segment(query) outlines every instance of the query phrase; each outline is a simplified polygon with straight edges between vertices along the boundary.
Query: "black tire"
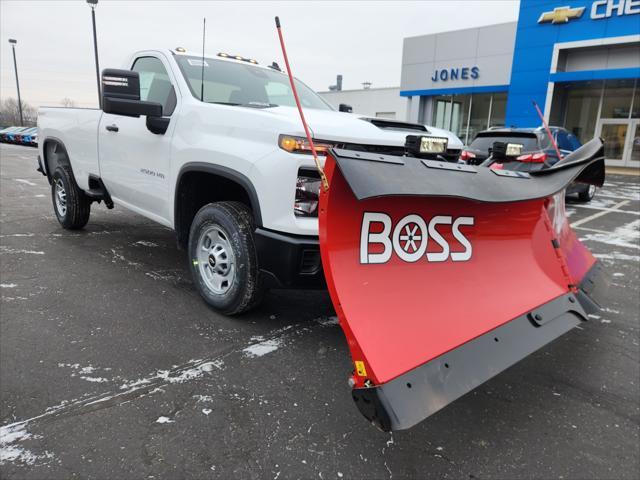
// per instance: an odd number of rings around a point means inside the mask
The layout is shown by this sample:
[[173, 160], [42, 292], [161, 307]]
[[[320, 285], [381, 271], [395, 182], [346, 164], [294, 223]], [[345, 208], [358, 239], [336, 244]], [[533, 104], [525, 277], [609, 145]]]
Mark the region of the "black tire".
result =
[[[241, 202], [218, 202], [205, 205], [196, 214], [191, 225], [188, 244], [189, 262], [193, 280], [199, 293], [207, 303], [217, 311], [227, 315], [240, 314], [253, 308], [261, 302], [264, 294], [263, 282], [259, 270], [253, 233], [255, 228], [252, 212]], [[218, 239], [213, 241], [210, 234]], [[233, 277], [228, 273], [233, 269]], [[229, 276], [224, 277], [225, 270]]]
[[595, 186], [586, 186], [588, 187], [578, 193], [578, 197], [579, 201], [585, 203], [589, 202], [594, 198], [596, 191], [597, 190]]
[[[51, 187], [53, 207], [57, 218], [63, 228], [71, 230], [75, 230], [83, 228], [88, 222], [90, 215], [91, 201], [85, 195], [76, 183], [70, 166], [66, 165], [62, 165], [57, 167], [53, 174]], [[59, 188], [63, 188], [64, 201], [58, 197]]]

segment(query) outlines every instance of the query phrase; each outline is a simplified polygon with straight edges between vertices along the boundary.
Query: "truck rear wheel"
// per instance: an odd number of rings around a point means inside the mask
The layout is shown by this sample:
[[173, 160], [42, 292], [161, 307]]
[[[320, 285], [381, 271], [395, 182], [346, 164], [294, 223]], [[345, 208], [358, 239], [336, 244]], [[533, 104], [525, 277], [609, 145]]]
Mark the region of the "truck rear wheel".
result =
[[253, 233], [255, 229], [252, 213], [244, 204], [237, 202], [218, 202], [205, 205], [196, 214], [190, 228], [188, 248], [191, 272], [197, 289], [206, 302], [219, 312], [229, 315], [245, 312], [258, 305], [263, 296], [263, 288], [258, 265]]
[[70, 167], [66, 165], [62, 165], [57, 167], [53, 174], [51, 187], [54, 211], [59, 222], [63, 228], [72, 230], [81, 229], [87, 224], [90, 214], [91, 201], [86, 197], [84, 193], [77, 185]]

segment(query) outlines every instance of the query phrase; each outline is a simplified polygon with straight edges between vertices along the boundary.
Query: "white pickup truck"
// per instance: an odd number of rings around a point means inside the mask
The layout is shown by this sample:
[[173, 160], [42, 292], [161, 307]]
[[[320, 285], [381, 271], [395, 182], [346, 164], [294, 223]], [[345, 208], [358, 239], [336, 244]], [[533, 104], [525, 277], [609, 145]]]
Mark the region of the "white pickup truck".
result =
[[[175, 230], [179, 247], [187, 250], [194, 283], [205, 300], [217, 310], [227, 314], [242, 313], [257, 304], [266, 288], [310, 288], [324, 286], [318, 241], [318, 202], [319, 180], [287, 77], [275, 63], [267, 67], [258, 65], [255, 60], [223, 54], [206, 58], [180, 49], [172, 50], [151, 50], [134, 53], [127, 65], [130, 70], [107, 69], [102, 72], [102, 109], [40, 108], [38, 117], [39, 169], [51, 183], [54, 211], [63, 228], [78, 229], [87, 225], [91, 203], [103, 201], [109, 209], [116, 203]], [[302, 82], [296, 84], [316, 146], [320, 152], [332, 147], [384, 154], [404, 155], [407, 135], [431, 135], [449, 140], [442, 157], [456, 162], [463, 145], [452, 133], [421, 125], [360, 116], [336, 111]]]

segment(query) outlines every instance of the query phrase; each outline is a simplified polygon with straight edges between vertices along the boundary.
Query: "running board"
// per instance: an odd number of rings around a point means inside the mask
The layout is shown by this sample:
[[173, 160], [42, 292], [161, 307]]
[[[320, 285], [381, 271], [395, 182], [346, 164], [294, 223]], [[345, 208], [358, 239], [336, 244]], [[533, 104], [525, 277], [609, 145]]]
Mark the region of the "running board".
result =
[[114, 206], [113, 202], [101, 178], [95, 175], [89, 175], [89, 184], [90, 188], [84, 191], [85, 195], [93, 201], [99, 202], [104, 201], [107, 208], [111, 210]]

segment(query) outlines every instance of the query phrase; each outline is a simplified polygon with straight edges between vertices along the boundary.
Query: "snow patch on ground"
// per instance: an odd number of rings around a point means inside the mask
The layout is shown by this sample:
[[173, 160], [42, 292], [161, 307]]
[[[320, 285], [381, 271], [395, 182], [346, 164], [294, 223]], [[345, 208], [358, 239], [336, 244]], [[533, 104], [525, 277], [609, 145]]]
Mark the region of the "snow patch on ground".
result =
[[11, 283], [7, 284], [1, 283], [0, 286], [0, 288], [14, 288], [18, 285], [17, 284]]
[[262, 340], [263, 337], [258, 336], [251, 339], [260, 341], [243, 349], [243, 352], [246, 357], [252, 358], [261, 357], [276, 350], [282, 346], [283, 342], [283, 338], [274, 338], [266, 340]]
[[16, 444], [35, 437], [27, 431], [25, 421], [16, 423], [0, 427], [0, 465], [10, 462], [18, 462], [30, 465], [34, 464], [40, 460], [53, 458], [53, 454], [46, 452], [41, 455], [37, 455], [26, 449]]
[[583, 237], [583, 240], [600, 242], [619, 247], [636, 249], [640, 249], [640, 219], [639, 219], [616, 228], [613, 232], [607, 233], [602, 233], [588, 234]]
[[148, 241], [142, 240], [138, 241], [133, 243], [135, 244], [132, 245], [136, 245], [148, 247], [158, 247], [158, 245], [156, 243]]
[[46, 253], [43, 251], [38, 251], [19, 249], [13, 249], [6, 246], [0, 246], [0, 253], [13, 254], [26, 254], [43, 255]]
[[185, 367], [178, 370], [159, 370], [153, 375], [147, 378], [140, 379], [122, 384], [120, 387], [121, 390], [134, 389], [143, 385], [149, 384], [156, 380], [160, 379], [169, 384], [182, 383], [187, 382], [200, 377], [206, 372], [212, 371], [216, 362], [204, 362], [200, 358], [195, 360], [190, 360], [187, 365], [191, 364], [194, 367]]
[[81, 376], [80, 378], [87, 381], [97, 383], [102, 383], [110, 381], [106, 378], [102, 377], [93, 377]]
[[24, 179], [16, 178], [15, 181], [21, 183], [31, 186], [36, 186], [39, 185], [28, 180]]
[[339, 325], [339, 321], [337, 317], [338, 316], [332, 316], [328, 317], [321, 317], [315, 320], [321, 325], [326, 326]]
[[211, 402], [213, 401], [213, 397], [208, 395], [193, 395], [192, 397], [196, 399], [196, 402]]
[[640, 255], [630, 255], [615, 251], [611, 253], [607, 254], [594, 254], [595, 257], [601, 260], [606, 260], [614, 262], [617, 261], [625, 261], [640, 262]]
[[156, 421], [156, 423], [164, 424], [167, 423], [174, 423], [174, 420], [172, 420], [169, 418], [165, 416], [160, 416]]

